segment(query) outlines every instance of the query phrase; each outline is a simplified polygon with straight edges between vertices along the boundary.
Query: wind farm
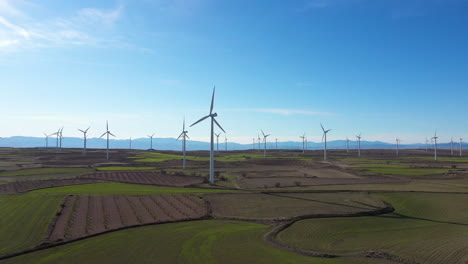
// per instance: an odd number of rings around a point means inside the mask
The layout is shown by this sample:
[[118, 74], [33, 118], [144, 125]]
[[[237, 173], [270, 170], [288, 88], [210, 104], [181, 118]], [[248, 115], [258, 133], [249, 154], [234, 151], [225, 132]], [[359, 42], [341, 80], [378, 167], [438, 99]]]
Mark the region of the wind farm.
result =
[[468, 96], [468, 16], [468, 4], [461, 0], [354, 1], [322, 0], [272, 1], [204, 1], [198, 0], [118, 1], [60, 1], [0, 0], [0, 89], [2, 93], [0, 139], [0, 264], [114, 263], [293, 264], [466, 264], [468, 260], [468, 169], [467, 144], [468, 123], [463, 121], [468, 109], [462, 100]]

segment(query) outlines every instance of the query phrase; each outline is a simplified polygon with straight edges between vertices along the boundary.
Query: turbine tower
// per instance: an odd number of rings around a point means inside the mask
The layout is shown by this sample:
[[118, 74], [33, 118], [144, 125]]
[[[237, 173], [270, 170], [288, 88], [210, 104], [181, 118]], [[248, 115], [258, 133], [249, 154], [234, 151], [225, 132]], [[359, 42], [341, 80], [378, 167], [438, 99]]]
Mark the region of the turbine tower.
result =
[[346, 152], [349, 153], [349, 139], [347, 136], [346, 141]]
[[59, 130], [58, 134], [59, 140], [59, 145], [60, 151], [62, 150], [62, 146], [63, 132], [64, 127], [63, 127]]
[[255, 139], [255, 138], [253, 138], [253, 150], [255, 150], [255, 144], [256, 146]]
[[459, 141], [460, 141], [459, 152], [460, 157], [462, 157], [462, 140], [463, 140], [460, 136]]
[[322, 124], [320, 124], [323, 131], [322, 142], [324, 142], [324, 159], [326, 162], [327, 158], [327, 133], [331, 131], [331, 129], [325, 130]]
[[261, 143], [261, 139], [258, 133], [258, 150], [260, 153], [261, 149], [261, 144], [260, 141]]
[[271, 135], [269, 134], [265, 135], [263, 131], [261, 129], [262, 135], [263, 133], [264, 148], [264, 157], [266, 157], [266, 151], [267, 141], [267, 137]]
[[89, 127], [85, 130], [77, 129], [82, 132], [84, 136], [83, 139], [84, 137], [84, 141], [83, 154], [86, 154], [86, 149], [87, 135], [87, 131], [91, 128]]
[[303, 153], [305, 153], [305, 140], [306, 136], [305, 138], [305, 133], [301, 136], [300, 137], [302, 140], [302, 144], [303, 142], [302, 147], [303, 147], [302, 150], [303, 148]]
[[106, 159], [109, 160], [109, 135], [112, 135], [114, 137], [116, 136], [112, 134], [109, 130], [108, 125], [108, 121], [106, 121], [106, 132], [101, 135], [100, 138], [101, 138], [105, 135], [107, 135], [107, 144], [106, 155]]
[[129, 149], [132, 149], [132, 137], [130, 137], [129, 140]]
[[227, 138], [225, 134], [225, 151], [227, 151]]
[[59, 147], [60, 132], [60, 127], [57, 132], [56, 132], [51, 135], [56, 135], [56, 149], [60, 148]]
[[186, 141], [187, 137], [189, 140], [188, 134], [187, 136], [188, 131], [185, 130], [185, 117], [183, 123], [183, 128], [181, 133], [177, 139], [178, 141], [181, 137], [183, 141], [182, 142], [183, 160], [183, 169], [187, 168], [186, 167]]
[[279, 139], [275, 138], [275, 142], [276, 142], [275, 147], [276, 151], [278, 148], [278, 140]]
[[361, 155], [360, 150], [360, 148], [361, 134], [361, 132], [358, 136], [357, 134], [356, 137], [358, 141], [358, 157], [362, 156]]
[[425, 149], [426, 153], [428, 150], [428, 140], [426, 137], [426, 142]]
[[451, 156], [453, 156], [453, 138], [451, 138], [451, 143], [450, 141], [451, 147]]
[[214, 185], [214, 124], [215, 124], [225, 133], [226, 133], [224, 130], [216, 120], [215, 117], [218, 117], [217, 113], [213, 113], [214, 101], [215, 92], [215, 88], [214, 87], [213, 91], [211, 103], [210, 112], [207, 116], [203, 117], [199, 120], [191, 125], [192, 126], [208, 118], [211, 118], [211, 131], [210, 136], [211, 140], [210, 145], [210, 173], [209, 178], [210, 184]]
[[55, 134], [47, 135], [46, 133], [42, 133], [44, 134], [46, 138], [45, 137], [46, 144], [46, 148], [48, 148], [48, 140], [49, 136], [53, 135]]
[[400, 155], [399, 154], [399, 145], [401, 140], [397, 138], [396, 139], [396, 156]]
[[434, 160], [437, 160], [437, 138], [438, 138], [436, 134], [436, 133], [435, 131], [434, 137], [431, 139], [434, 140]]
[[155, 134], [154, 132], [152, 135], [148, 135], [148, 136], [150, 139], [150, 150], [153, 150], [153, 138]]
[[217, 134], [215, 132], [215, 136], [217, 137], [216, 141], [217, 147], [216, 152], [219, 153], [219, 137], [221, 133], [221, 132]]

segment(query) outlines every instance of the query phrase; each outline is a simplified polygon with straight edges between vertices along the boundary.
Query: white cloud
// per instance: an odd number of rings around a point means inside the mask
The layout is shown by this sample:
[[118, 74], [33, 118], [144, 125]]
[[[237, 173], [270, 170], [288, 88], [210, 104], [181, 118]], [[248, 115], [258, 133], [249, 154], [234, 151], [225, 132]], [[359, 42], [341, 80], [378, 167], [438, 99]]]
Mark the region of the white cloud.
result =
[[14, 39], [12, 40], [0, 40], [0, 48], [5, 47], [13, 46], [18, 44], [19, 42], [19, 40], [18, 39]]
[[[13, 1], [9, 0], [0, 0], [0, 14], [2, 15], [18, 17], [19, 16], [24, 16], [24, 13], [17, 8], [13, 5]], [[25, 3], [23, 2], [25, 1], [21, 1], [15, 0], [16, 3], [21, 2]]]
[[312, 115], [329, 116], [334, 115], [336, 114], [324, 112], [311, 111], [309, 110], [291, 109], [271, 108], [262, 108], [260, 109], [248, 109], [248, 111], [276, 114], [283, 115]]

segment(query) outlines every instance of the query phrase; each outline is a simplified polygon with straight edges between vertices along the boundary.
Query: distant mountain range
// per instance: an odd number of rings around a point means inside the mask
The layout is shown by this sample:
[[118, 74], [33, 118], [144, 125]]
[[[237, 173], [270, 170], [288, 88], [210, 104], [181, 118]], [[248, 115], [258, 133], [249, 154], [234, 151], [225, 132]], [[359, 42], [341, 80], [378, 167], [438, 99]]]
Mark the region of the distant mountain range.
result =
[[[14, 136], [15, 137], [0, 138], [0, 147], [31, 148], [46, 147], [46, 138]], [[153, 138], [153, 148], [163, 150], [180, 150], [182, 141], [171, 138]], [[361, 141], [361, 149], [395, 149], [395, 144], [377, 141]], [[83, 148], [83, 139], [74, 137], [66, 137], [62, 139], [62, 146], [65, 148]], [[209, 142], [195, 141], [187, 141], [187, 150], [209, 150]], [[132, 149], [149, 149], [151, 139], [147, 138], [132, 139]], [[89, 138], [87, 141], [87, 148], [106, 148], [106, 140], [99, 138]], [[290, 141], [286, 142], [278, 142], [278, 149], [302, 149], [302, 142], [297, 142]], [[118, 149], [125, 149], [129, 148], [129, 140], [111, 139], [110, 144], [111, 148]], [[252, 149], [252, 143], [248, 144], [241, 144], [232, 142], [228, 142], [227, 146], [228, 150], [241, 150]], [[336, 140], [327, 142], [328, 149], [346, 149], [346, 140]], [[401, 144], [400, 149], [424, 149], [426, 144]], [[323, 143], [308, 142], [307, 149], [314, 150], [323, 149]], [[50, 137], [48, 143], [49, 147], [56, 147], [56, 138]], [[350, 141], [349, 144], [350, 149], [357, 149], [357, 141]], [[450, 143], [440, 143], [437, 147], [448, 149], [450, 148]], [[275, 142], [267, 142], [267, 149], [275, 149]], [[220, 142], [219, 149], [224, 151], [225, 147], [224, 142]], [[454, 142], [454, 148], [458, 150], [459, 144]], [[463, 143], [463, 148], [467, 148], [468, 144]], [[258, 149], [258, 144], [254, 147]], [[263, 144], [260, 145], [263, 149]]]

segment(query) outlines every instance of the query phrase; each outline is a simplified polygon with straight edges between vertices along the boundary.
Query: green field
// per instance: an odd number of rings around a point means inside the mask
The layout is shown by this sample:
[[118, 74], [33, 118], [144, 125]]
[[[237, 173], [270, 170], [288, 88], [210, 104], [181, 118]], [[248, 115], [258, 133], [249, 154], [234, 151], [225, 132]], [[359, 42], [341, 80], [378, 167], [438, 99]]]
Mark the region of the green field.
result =
[[116, 166], [112, 167], [101, 167], [95, 168], [99, 171], [113, 171], [130, 170], [153, 170], [157, 168], [155, 167], [125, 167]]
[[118, 183], [96, 183], [94, 184], [88, 184], [68, 186], [49, 188], [32, 191], [32, 193], [46, 193], [69, 194], [120, 194], [135, 195], [164, 194], [187, 193], [200, 193], [223, 192], [230, 192], [226, 190], [193, 188], [169, 187], [145, 185], [130, 184]]
[[418, 263], [438, 264], [453, 263], [464, 263], [468, 255], [468, 205], [466, 201], [468, 194], [430, 194], [399, 193], [395, 194], [378, 195], [395, 206], [397, 212], [387, 215], [370, 217], [348, 218], [311, 219], [297, 222], [278, 235], [278, 240], [298, 248], [319, 252], [325, 252], [335, 254], [354, 254], [367, 251], [372, 249], [390, 253]]
[[[181, 160], [183, 156], [179, 155], [158, 153], [157, 153], [145, 153], [136, 155], [128, 158], [133, 159], [138, 162], [162, 162], [172, 160]], [[215, 154], [215, 160], [223, 162], [237, 162], [244, 161], [252, 159], [265, 159], [262, 154], [245, 153], [241, 153], [229, 154], [222, 153], [218, 154]], [[307, 160], [314, 160], [310, 157], [296, 156], [267, 156], [266, 159], [284, 159]], [[186, 156], [187, 161], [209, 161], [209, 157]]]
[[64, 196], [57, 196], [26, 194], [24, 195], [0, 195], [0, 255], [16, 252], [32, 248], [40, 244], [46, 237], [48, 226], [58, 210]]
[[263, 241], [263, 234], [267, 231], [268, 226], [254, 223], [235, 221], [204, 220], [200, 221], [157, 225], [130, 229], [102, 235], [58, 247], [32, 253], [6, 260], [0, 262], [4, 264], [11, 263], [33, 263], [37, 264], [74, 263], [175, 263], [212, 264], [216, 263], [231, 264], [248, 263], [265, 264], [300, 264], [304, 263], [317, 264], [368, 264], [387, 263], [380, 260], [375, 260], [364, 258], [347, 258], [329, 259], [311, 258], [280, 250], [270, 246]]
[[[468, 163], [468, 158], [464, 157], [437, 157], [437, 161], [448, 162], [461, 162]], [[416, 160], [434, 161], [434, 157], [430, 156], [432, 157], [405, 157], [405, 159]]]
[[37, 168], [35, 169], [29, 169], [10, 171], [0, 172], [0, 176], [22, 176], [39, 175], [58, 174], [79, 173], [83, 173], [93, 171], [92, 169], [82, 168]]

